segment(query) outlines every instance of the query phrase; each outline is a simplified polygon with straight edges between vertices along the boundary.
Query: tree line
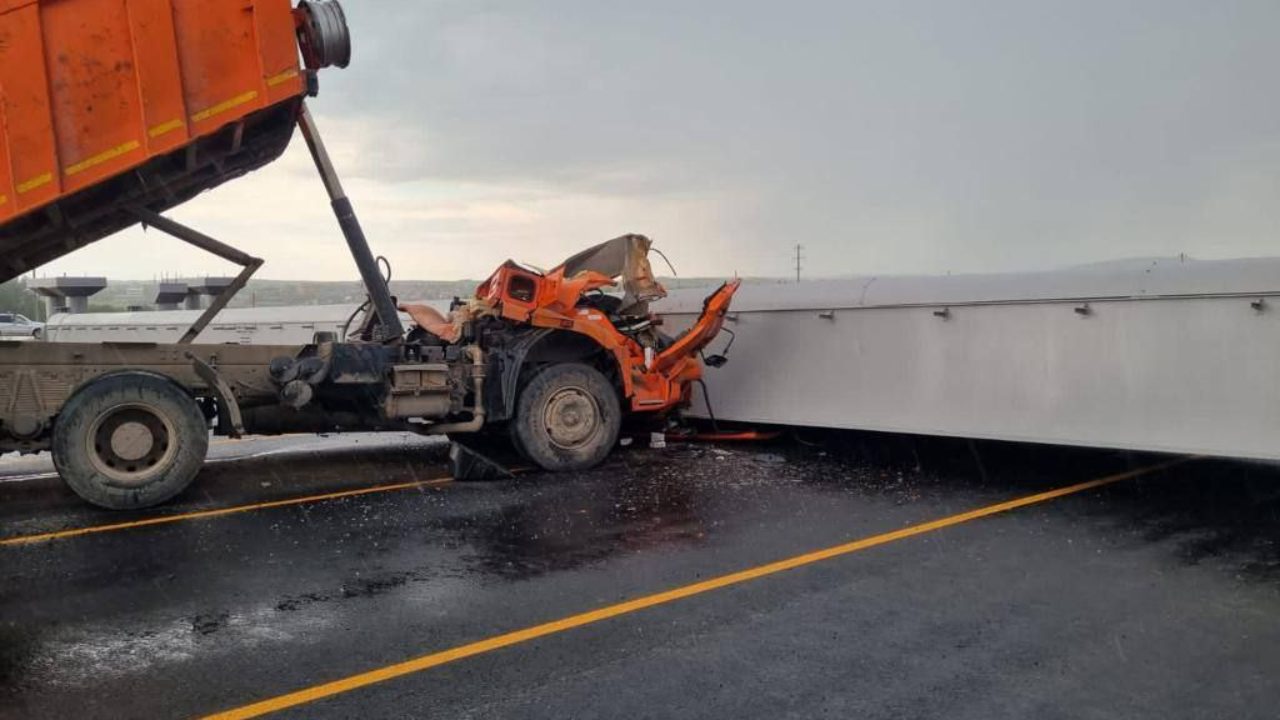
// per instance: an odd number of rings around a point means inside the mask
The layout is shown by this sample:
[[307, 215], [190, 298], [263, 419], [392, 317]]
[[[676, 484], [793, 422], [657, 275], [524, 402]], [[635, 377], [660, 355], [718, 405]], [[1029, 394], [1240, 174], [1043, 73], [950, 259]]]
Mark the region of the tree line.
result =
[[20, 278], [0, 284], [0, 312], [9, 312], [18, 313], [35, 320], [45, 320], [44, 313], [44, 305], [40, 298], [26, 288], [25, 281]]

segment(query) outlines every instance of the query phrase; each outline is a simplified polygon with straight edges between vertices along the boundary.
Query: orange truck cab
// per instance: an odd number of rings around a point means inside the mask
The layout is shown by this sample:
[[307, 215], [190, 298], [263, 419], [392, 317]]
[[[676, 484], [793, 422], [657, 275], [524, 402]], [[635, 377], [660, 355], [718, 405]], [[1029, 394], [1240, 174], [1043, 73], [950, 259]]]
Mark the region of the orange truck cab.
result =
[[[589, 338], [616, 360], [621, 390], [633, 412], [661, 413], [687, 403], [692, 385], [703, 377], [698, 355], [720, 331], [739, 280], [727, 282], [709, 296], [696, 323], [675, 339], [660, 332], [661, 319], [649, 312], [648, 303], [666, 296], [665, 290], [654, 278], [648, 258], [651, 242], [647, 237], [631, 234], [591, 247], [545, 273], [508, 261], [477, 289], [476, 300], [502, 318], [534, 327], [568, 331]], [[621, 283], [623, 292], [621, 297], [602, 292]]]

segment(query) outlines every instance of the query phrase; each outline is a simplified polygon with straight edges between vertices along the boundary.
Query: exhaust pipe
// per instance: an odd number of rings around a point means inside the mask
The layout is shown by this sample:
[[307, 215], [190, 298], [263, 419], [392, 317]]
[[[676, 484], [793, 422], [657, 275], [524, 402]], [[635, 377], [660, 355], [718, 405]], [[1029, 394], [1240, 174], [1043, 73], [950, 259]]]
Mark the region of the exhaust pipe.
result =
[[486, 419], [483, 394], [485, 373], [484, 356], [478, 345], [471, 345], [466, 348], [473, 360], [472, 368], [473, 388], [475, 400], [472, 410], [473, 418], [468, 421], [455, 423], [433, 424], [423, 429], [421, 433], [429, 435], [437, 435], [451, 433], [466, 433], [477, 432], [484, 427]]

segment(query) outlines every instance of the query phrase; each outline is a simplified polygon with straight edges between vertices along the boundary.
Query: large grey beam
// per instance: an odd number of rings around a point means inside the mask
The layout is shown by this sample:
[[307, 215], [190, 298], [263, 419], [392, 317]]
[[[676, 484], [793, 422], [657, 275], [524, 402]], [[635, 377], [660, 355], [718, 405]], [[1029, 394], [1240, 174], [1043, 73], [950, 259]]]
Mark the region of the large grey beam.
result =
[[[1140, 263], [1018, 275], [920, 278], [864, 278], [784, 285], [745, 285], [738, 295], [726, 326], [737, 335], [725, 367], [706, 369], [705, 377], [716, 419], [746, 423], [839, 428], [1280, 460], [1280, 407], [1276, 395], [1276, 368], [1280, 367], [1280, 257], [1237, 261]], [[655, 308], [666, 315], [668, 331], [678, 331], [692, 322], [704, 292], [680, 291]], [[714, 342], [708, 352], [721, 352], [727, 337]], [[700, 397], [690, 411], [705, 416]]]

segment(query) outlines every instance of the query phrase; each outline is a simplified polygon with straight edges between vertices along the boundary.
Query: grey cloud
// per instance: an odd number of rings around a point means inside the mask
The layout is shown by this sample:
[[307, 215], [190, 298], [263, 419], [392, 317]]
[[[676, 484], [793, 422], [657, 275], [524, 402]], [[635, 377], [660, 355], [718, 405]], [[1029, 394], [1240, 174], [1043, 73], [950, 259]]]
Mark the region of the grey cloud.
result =
[[1249, 205], [1248, 224], [1235, 223], [1227, 246], [1213, 237], [1224, 194], [1245, 176], [1257, 203], [1275, 208], [1280, 110], [1271, 75], [1280, 57], [1274, 38], [1280, 6], [1273, 2], [875, 2], [410, 2], [347, 0], [357, 48], [352, 69], [326, 75], [321, 111], [369, 123], [354, 173], [389, 182], [420, 180], [514, 183], [641, 199], [652, 195], [716, 196], [728, 230], [764, 259], [793, 237], [812, 243], [834, 271], [853, 272], [852, 261], [899, 269], [1023, 266], [1180, 250], [1244, 253], [1274, 238], [1279, 211]]

